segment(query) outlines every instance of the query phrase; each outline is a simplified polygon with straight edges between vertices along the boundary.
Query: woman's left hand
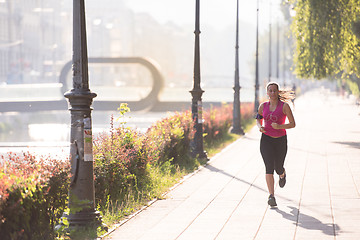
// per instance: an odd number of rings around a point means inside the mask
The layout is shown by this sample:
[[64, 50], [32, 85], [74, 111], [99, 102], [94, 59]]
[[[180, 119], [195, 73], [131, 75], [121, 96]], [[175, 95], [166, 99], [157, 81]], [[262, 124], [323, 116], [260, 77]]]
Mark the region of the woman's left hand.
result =
[[280, 129], [280, 125], [274, 122], [270, 125], [275, 129]]

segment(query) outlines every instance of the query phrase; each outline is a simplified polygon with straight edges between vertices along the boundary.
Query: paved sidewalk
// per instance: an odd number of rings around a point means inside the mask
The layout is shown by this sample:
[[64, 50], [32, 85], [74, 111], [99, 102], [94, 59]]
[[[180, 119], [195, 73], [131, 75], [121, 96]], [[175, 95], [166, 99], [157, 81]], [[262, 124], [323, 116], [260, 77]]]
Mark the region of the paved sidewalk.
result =
[[288, 153], [285, 163], [287, 174], [287, 182], [285, 188], [276, 187], [275, 193], [278, 209], [270, 209], [267, 204], [268, 194], [264, 174], [264, 167], [259, 150], [260, 133], [254, 129], [210, 160], [209, 164], [183, 182], [166, 195], [166, 199], [157, 201], [123, 224], [105, 238], [119, 240], [142, 239], [166, 240], [179, 239], [215, 239], [244, 240], [253, 239], [280, 240], [299, 239], [314, 240], [337, 239], [360, 239], [360, 109], [351, 100], [338, 97], [324, 90], [315, 90], [305, 94], [296, 100], [294, 113], [297, 125], [295, 129], [288, 130]]

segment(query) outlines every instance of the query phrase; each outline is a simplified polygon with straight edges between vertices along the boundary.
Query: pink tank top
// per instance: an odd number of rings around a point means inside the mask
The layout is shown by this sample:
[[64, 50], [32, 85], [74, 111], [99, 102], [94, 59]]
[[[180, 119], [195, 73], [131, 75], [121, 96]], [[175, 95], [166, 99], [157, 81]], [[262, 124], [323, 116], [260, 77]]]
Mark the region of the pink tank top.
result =
[[275, 129], [270, 125], [274, 122], [279, 124], [280, 125], [284, 124], [286, 119], [286, 115], [283, 112], [283, 108], [284, 102], [280, 101], [279, 101], [277, 106], [275, 110], [272, 112], [270, 110], [270, 102], [265, 102], [264, 104], [263, 113], [264, 121], [265, 123], [264, 128], [266, 132], [263, 134], [265, 134], [272, 137], [280, 137], [286, 135], [286, 130], [284, 129]]

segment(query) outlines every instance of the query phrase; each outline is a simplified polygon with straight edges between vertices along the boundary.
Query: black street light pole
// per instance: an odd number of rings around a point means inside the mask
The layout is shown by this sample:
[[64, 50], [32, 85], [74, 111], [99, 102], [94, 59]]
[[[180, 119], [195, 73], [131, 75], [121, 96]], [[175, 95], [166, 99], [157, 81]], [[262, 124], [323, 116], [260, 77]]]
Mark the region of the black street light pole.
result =
[[272, 69], [271, 70], [272, 66], [271, 61], [272, 53], [271, 49], [272, 45], [271, 36], [271, 2], [269, 2], [269, 71], [268, 82], [270, 82], [271, 81]]
[[199, 37], [200, 33], [199, 20], [200, 0], [196, 0], [195, 28], [195, 38], [194, 61], [194, 83], [193, 88], [190, 92], [192, 96], [192, 118], [194, 123], [195, 133], [194, 138], [191, 143], [191, 147], [192, 155], [201, 158], [207, 158], [207, 155], [203, 148], [203, 135], [202, 112], [202, 98], [203, 91], [200, 86], [200, 44]]
[[73, 0], [73, 89], [63, 94], [69, 101], [69, 109], [71, 113], [70, 159], [72, 176], [69, 194], [69, 205], [70, 213], [67, 217], [70, 227], [91, 227], [101, 225], [101, 220], [100, 213], [96, 211], [95, 206], [94, 174], [93, 167], [92, 140], [91, 105], [93, 100], [97, 95], [90, 91], [88, 77], [88, 64], [86, 35], [85, 12], [84, 0]]
[[280, 40], [279, 37], [279, 21], [278, 21], [279, 19], [277, 18], [277, 51], [276, 49], [277, 53], [277, 58], [276, 69], [276, 73], [277, 81], [279, 81], [279, 64], [280, 60], [279, 56], [280, 52], [279, 47]]
[[240, 88], [239, 77], [239, 46], [238, 41], [239, 41], [238, 37], [239, 33], [238, 29], [239, 27], [239, 0], [237, 0], [237, 4], [236, 25], [236, 40], [235, 51], [236, 49], [235, 56], [235, 73], [234, 88], [233, 86], [234, 92], [233, 113], [233, 125], [231, 131], [232, 133], [239, 134], [244, 134], [244, 132], [241, 126], [241, 112], [240, 107], [241, 109], [240, 96]]
[[258, 53], [258, 34], [259, 16], [259, 0], [257, 0], [257, 17], [256, 34], [256, 58], [255, 80], [255, 97], [254, 106], [254, 110], [255, 114], [258, 110], [259, 106], [259, 70]]
[[286, 56], [286, 35], [284, 32], [283, 45], [283, 86], [286, 87], [286, 65], [287, 61]]

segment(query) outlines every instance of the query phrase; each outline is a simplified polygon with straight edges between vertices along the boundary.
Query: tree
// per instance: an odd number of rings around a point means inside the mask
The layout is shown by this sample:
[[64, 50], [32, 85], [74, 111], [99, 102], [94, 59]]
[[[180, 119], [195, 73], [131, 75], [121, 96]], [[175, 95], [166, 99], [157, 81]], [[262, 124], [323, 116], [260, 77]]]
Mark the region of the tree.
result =
[[[358, 94], [360, 83], [360, 4], [358, 0], [289, 0], [294, 7], [296, 14], [293, 19], [292, 30], [296, 39], [296, 49], [294, 58], [296, 75], [306, 78], [314, 78], [318, 79], [327, 78], [339, 78], [346, 79], [353, 91]], [[352, 85], [349, 83], [357, 83]]]

